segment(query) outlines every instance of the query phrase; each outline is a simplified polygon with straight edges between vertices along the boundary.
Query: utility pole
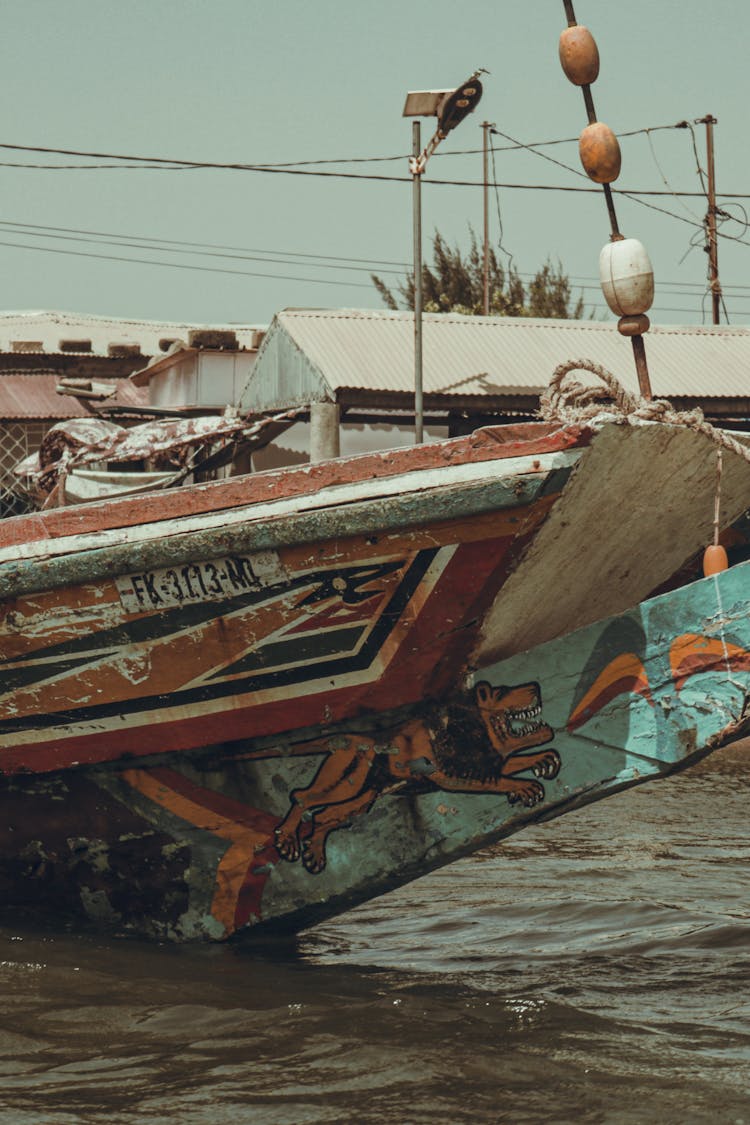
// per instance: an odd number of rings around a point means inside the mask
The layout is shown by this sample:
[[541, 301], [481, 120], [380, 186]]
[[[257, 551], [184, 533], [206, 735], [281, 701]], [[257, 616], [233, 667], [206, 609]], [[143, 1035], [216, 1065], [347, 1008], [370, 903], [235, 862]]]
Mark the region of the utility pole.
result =
[[717, 209], [716, 205], [713, 127], [717, 123], [717, 119], [708, 113], [704, 118], [695, 120], [694, 124], [705, 124], [706, 130], [708, 197], [708, 209], [706, 217], [706, 228], [708, 240], [709, 270], [709, 282], [712, 300], [712, 323], [717, 326], [720, 322], [720, 308], [722, 292], [719, 279], [718, 258], [718, 246], [716, 220]]
[[415, 442], [420, 445], [423, 441], [423, 331], [422, 316], [423, 294], [421, 214], [421, 179], [423, 167], [419, 162], [421, 147], [421, 128], [420, 119], [412, 121], [412, 161], [411, 166], [413, 190], [413, 258], [414, 280], [414, 340], [415, 346], [414, 359], [415, 409]]
[[489, 196], [488, 153], [489, 130], [492, 126], [490, 122], [484, 121], [481, 126], [483, 133], [483, 312], [485, 316], [489, 316], [490, 306], [489, 283], [489, 208], [488, 204]]

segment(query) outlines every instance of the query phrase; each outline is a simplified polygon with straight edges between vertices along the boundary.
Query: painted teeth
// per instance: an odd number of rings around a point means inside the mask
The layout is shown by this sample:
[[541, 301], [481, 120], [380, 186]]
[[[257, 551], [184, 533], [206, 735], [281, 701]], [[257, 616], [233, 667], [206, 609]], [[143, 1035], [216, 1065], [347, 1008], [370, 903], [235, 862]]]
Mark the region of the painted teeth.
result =
[[512, 717], [516, 720], [531, 719], [538, 718], [541, 713], [541, 707], [539, 705], [532, 707], [512, 712]]
[[505, 715], [495, 714], [490, 719], [492, 726], [499, 735], [520, 738], [536, 733], [541, 725], [541, 705], [538, 703], [527, 708], [521, 708], [514, 710], [509, 710]]

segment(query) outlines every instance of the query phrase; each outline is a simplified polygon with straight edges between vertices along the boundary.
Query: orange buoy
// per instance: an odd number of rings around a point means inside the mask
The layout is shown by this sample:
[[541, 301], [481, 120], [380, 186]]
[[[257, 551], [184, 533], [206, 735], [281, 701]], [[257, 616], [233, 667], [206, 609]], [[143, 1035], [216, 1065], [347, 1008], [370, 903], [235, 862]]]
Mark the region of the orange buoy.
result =
[[619, 144], [613, 131], [603, 122], [596, 122], [587, 126], [579, 136], [579, 153], [582, 165], [587, 174], [594, 182], [603, 184], [612, 182], [618, 178], [621, 168], [621, 154]]
[[711, 544], [705, 550], [703, 560], [703, 572], [706, 577], [720, 573], [728, 569], [728, 559], [726, 549], [720, 544]]
[[559, 43], [559, 56], [561, 65], [566, 76], [572, 83], [579, 86], [588, 85], [595, 81], [599, 73], [599, 55], [597, 45], [590, 31], [585, 26], [575, 25], [566, 29], [561, 33]]

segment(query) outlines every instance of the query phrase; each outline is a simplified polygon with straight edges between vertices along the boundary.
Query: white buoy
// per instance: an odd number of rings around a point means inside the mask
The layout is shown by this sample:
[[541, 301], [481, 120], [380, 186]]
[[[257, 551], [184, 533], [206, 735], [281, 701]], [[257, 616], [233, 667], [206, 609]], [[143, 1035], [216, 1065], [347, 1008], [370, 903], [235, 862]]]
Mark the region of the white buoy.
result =
[[654, 275], [649, 257], [642, 243], [636, 239], [624, 238], [607, 243], [601, 251], [599, 263], [601, 287], [609, 308], [618, 316], [636, 316], [644, 313], [651, 307], [654, 297]]

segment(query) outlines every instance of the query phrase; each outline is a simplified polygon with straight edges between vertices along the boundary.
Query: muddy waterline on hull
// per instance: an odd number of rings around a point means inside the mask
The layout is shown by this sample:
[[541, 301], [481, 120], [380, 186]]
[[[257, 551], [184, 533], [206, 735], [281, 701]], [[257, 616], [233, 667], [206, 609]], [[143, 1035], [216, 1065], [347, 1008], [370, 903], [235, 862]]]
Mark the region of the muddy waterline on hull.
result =
[[518, 836], [273, 948], [179, 948], [0, 926], [0, 1125], [80, 1125], [84, 1123], [179, 1125], [456, 1122], [729, 1123], [750, 1125], [750, 743], [723, 750], [681, 776], [635, 789]]

